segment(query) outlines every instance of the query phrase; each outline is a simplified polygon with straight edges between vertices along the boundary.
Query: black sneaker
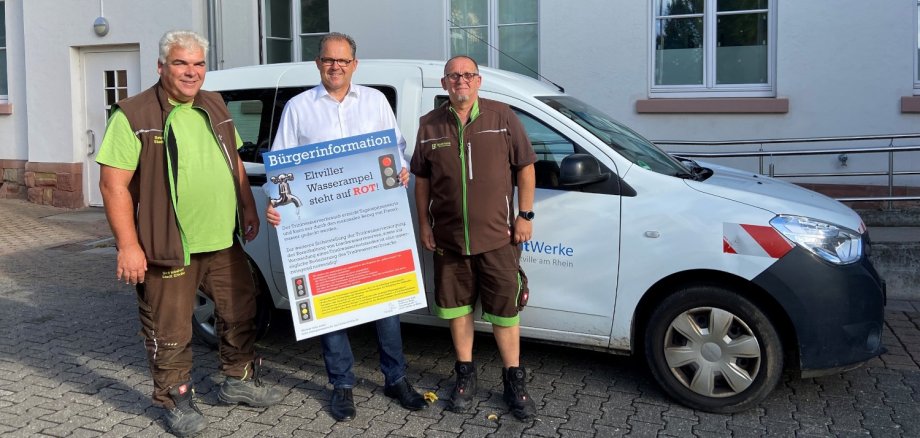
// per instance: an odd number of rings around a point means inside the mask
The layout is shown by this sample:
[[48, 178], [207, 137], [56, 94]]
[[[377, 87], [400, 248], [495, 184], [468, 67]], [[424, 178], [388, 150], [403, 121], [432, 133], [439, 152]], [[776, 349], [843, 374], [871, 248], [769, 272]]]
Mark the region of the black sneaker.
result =
[[526, 387], [526, 370], [522, 367], [511, 367], [502, 370], [502, 378], [504, 389], [503, 398], [515, 417], [521, 420], [526, 420], [534, 417], [536, 414], [535, 404], [527, 392]]
[[473, 362], [461, 362], [457, 361], [455, 365], [455, 369], [456, 381], [450, 397], [451, 404], [450, 409], [454, 412], [464, 412], [469, 409], [477, 388], [477, 376], [475, 366]]
[[227, 377], [220, 387], [218, 397], [221, 402], [231, 404], [245, 404], [255, 407], [265, 407], [275, 405], [283, 399], [283, 394], [276, 388], [263, 386], [260, 376], [261, 370], [261, 358], [256, 358], [252, 364], [251, 375], [249, 372], [249, 366], [247, 366], [247, 374], [240, 378]]
[[176, 406], [167, 412], [166, 419], [170, 432], [179, 437], [187, 437], [198, 433], [204, 430], [208, 425], [208, 421], [197, 407], [194, 400], [194, 391], [190, 384], [181, 384], [170, 389], [169, 394]]

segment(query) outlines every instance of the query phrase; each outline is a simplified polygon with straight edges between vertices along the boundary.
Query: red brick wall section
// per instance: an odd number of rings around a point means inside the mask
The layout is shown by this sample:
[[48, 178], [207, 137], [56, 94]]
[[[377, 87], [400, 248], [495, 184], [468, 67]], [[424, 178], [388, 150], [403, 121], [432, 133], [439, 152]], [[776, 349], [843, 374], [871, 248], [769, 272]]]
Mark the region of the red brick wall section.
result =
[[63, 208], [81, 208], [85, 206], [82, 189], [83, 173], [83, 163], [45, 163], [25, 162], [23, 175], [26, 197], [30, 202], [45, 205], [50, 205]]
[[26, 199], [27, 195], [25, 180], [25, 160], [16, 160], [0, 159], [0, 173], [2, 173], [2, 181], [0, 181], [0, 198], [5, 198]]

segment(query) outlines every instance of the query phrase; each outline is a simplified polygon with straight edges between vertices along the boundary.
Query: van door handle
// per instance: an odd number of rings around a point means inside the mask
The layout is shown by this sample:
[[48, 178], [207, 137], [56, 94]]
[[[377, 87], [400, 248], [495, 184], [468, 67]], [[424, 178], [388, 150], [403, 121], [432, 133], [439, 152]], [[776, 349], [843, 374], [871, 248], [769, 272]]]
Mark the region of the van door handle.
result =
[[88, 150], [87, 156], [91, 156], [96, 153], [95, 140], [95, 135], [93, 130], [90, 129], [86, 131], [86, 132], [88, 140], [88, 145], [87, 143]]

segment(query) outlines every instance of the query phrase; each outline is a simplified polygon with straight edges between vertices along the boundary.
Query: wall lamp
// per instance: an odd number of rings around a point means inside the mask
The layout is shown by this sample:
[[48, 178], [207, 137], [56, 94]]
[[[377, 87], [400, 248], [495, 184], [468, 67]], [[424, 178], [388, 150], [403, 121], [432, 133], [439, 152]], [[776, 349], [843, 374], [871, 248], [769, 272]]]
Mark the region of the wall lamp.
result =
[[106, 35], [109, 31], [109, 22], [105, 17], [101, 16], [96, 18], [93, 24], [93, 28], [94, 32], [97, 36], [102, 37]]

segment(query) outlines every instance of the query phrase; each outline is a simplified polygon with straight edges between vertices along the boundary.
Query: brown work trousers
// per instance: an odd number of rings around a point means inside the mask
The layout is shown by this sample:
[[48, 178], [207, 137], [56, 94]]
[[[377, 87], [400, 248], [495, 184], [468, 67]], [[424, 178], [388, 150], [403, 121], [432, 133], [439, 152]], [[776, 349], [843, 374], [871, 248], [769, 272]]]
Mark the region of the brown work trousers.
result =
[[232, 377], [243, 377], [254, 357], [256, 300], [257, 292], [250, 267], [241, 245], [236, 242], [230, 248], [212, 252], [192, 254], [190, 265], [176, 268], [148, 265], [144, 283], [137, 284], [137, 294], [142, 333], [150, 369], [154, 381], [153, 402], [170, 409], [175, 405], [169, 395], [170, 388], [190, 381], [193, 356], [191, 345], [193, 311], [196, 299], [196, 291], [200, 288], [215, 304], [216, 329], [219, 339], [219, 355], [222, 373]]

